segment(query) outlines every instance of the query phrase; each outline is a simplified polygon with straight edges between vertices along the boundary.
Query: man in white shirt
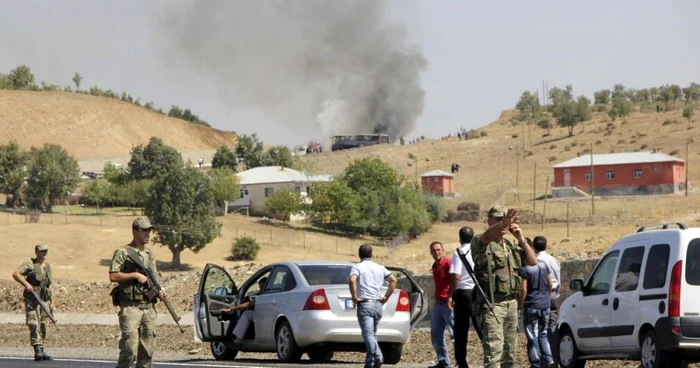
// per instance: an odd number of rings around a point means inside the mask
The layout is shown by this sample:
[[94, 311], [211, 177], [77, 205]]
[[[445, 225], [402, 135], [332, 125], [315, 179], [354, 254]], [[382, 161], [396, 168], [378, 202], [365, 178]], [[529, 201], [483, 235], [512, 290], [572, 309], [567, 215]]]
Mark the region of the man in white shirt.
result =
[[548, 338], [552, 352], [555, 361], [559, 361], [558, 340], [557, 331], [558, 307], [558, 303], [557, 299], [560, 294], [560, 285], [561, 280], [560, 263], [557, 259], [546, 252], [547, 246], [547, 239], [543, 236], [536, 236], [532, 242], [532, 246], [536, 254], [537, 261], [545, 263], [550, 272], [552, 280], [552, 291], [550, 295], [550, 307], [548, 331]]
[[[472, 291], [475, 285], [474, 281], [465, 268], [459, 255], [455, 252], [449, 272], [451, 276], [450, 289], [448, 301], [448, 305], [454, 313], [454, 323], [453, 327], [455, 359], [456, 363], [459, 368], [468, 368], [467, 346], [470, 321], [472, 314], [471, 302], [472, 298]], [[462, 253], [466, 254], [467, 260], [473, 269], [474, 265], [470, 250], [470, 244], [474, 235], [474, 230], [470, 227], [466, 226], [459, 229], [459, 235]]]
[[[394, 292], [397, 282], [396, 277], [383, 266], [372, 261], [372, 246], [364, 243], [359, 249], [360, 263], [353, 266], [350, 273], [349, 282], [349, 288], [353, 302], [357, 309], [357, 317], [362, 332], [362, 336], [366, 346], [366, 353], [365, 368], [380, 368], [383, 362], [383, 357], [377, 341], [376, 335], [378, 324], [382, 317], [383, 306]], [[385, 280], [389, 282], [386, 292], [381, 292]]]

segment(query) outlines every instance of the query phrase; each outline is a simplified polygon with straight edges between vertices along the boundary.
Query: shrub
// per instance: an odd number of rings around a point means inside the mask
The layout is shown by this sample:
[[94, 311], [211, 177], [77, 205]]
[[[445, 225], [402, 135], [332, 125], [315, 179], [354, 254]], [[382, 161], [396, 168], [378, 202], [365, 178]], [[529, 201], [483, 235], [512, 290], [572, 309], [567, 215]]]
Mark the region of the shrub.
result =
[[557, 147], [557, 145], [555, 144], [551, 144], [553, 145], [550, 145], [549, 149], [556, 149]]
[[531, 151], [526, 151], [525, 154], [526, 157], [533, 156], [533, 152]]
[[512, 134], [511, 137], [514, 138], [518, 138], [519, 136], [519, 134], [515, 133], [517, 134]]
[[564, 147], [564, 151], [568, 151], [566, 152], [570, 151], [571, 147], [570, 149], [570, 145], [569, 147], [568, 145]]
[[556, 156], [552, 156], [547, 159], [551, 162], [558, 160], [557, 159], [557, 157]]
[[619, 139], [621, 140], [618, 140], [617, 144], [625, 144], [626, 142], [627, 141], [623, 139]]
[[677, 149], [672, 150], [670, 153], [669, 151], [669, 155], [673, 156], [674, 155], [678, 154], [679, 152], [679, 150]]
[[590, 148], [586, 148], [581, 152], [585, 154], [587, 153], [590, 153], [591, 152]]
[[431, 195], [425, 195], [424, 198], [426, 205], [426, 209], [430, 216], [431, 222], [437, 222], [441, 220], [445, 217], [445, 208], [443, 200], [440, 197]]
[[675, 124], [679, 124], [680, 123], [676, 120], [672, 120], [668, 119], [666, 120], [661, 124], [664, 126]]
[[597, 145], [598, 145], [602, 144], [602, 141], [600, 140], [598, 140], [594, 143]]
[[260, 246], [254, 238], [249, 236], [244, 235], [234, 239], [233, 245], [231, 251], [231, 260], [254, 260], [256, 257], [260, 249]]
[[479, 132], [481, 138], [482, 137], [487, 136], [487, 132], [482, 130], [482, 131]]
[[640, 148], [640, 149], [644, 149], [648, 148], [648, 144], [642, 144]]
[[408, 158], [413, 160], [417, 158], [416, 157], [414, 154], [410, 153], [408, 154]]
[[579, 145], [578, 144], [577, 142], [572, 142], [571, 145], [571, 147], [575, 147]]

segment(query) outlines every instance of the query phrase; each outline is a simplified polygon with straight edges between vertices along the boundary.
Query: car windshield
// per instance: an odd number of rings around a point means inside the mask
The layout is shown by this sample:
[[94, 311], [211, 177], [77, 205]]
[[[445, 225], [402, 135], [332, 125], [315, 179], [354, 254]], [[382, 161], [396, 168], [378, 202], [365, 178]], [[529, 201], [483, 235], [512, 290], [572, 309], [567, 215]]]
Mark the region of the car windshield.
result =
[[351, 265], [308, 265], [299, 267], [308, 284], [313, 286], [318, 285], [337, 285], [346, 284], [350, 275]]

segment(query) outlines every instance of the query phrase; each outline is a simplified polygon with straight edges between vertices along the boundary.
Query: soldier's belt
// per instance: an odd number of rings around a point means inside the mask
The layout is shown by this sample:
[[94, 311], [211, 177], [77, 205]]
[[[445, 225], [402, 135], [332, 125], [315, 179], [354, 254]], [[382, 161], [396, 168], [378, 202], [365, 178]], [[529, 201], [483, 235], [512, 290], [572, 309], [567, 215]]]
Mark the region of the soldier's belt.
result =
[[155, 303], [146, 301], [128, 301], [120, 300], [119, 304], [121, 308], [130, 307], [136, 307], [143, 310], [148, 309], [150, 309], [154, 307]]
[[494, 293], [494, 303], [499, 303], [513, 300], [515, 299], [515, 295], [511, 293], [512, 294], [500, 294], [496, 293], [495, 295]]

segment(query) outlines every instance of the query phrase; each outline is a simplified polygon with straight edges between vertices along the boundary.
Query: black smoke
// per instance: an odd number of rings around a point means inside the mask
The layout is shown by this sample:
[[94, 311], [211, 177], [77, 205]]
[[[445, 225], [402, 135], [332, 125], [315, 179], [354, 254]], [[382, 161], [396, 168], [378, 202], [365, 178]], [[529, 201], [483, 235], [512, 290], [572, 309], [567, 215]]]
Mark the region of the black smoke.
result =
[[215, 78], [221, 102], [231, 106], [256, 108], [279, 122], [324, 138], [339, 134], [387, 133], [394, 140], [411, 132], [423, 110], [425, 93], [420, 84], [420, 74], [428, 66], [420, 47], [407, 43], [405, 26], [389, 24], [385, 19], [388, 2], [380, 0], [336, 1], [305, 0], [301, 1], [207, 1], [169, 5], [155, 29], [163, 50], [162, 55], [172, 62], [185, 62], [198, 73], [204, 73]]

